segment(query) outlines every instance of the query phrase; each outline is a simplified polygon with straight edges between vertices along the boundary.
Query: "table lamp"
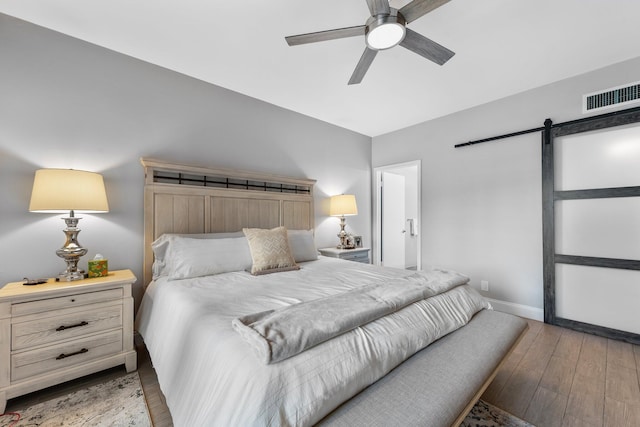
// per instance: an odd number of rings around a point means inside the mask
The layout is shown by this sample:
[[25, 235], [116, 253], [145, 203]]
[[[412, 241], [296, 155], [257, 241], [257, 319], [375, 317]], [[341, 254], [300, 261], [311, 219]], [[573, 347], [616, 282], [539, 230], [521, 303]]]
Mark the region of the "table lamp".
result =
[[59, 275], [58, 279], [62, 281], [71, 281], [84, 279], [84, 271], [77, 267], [79, 259], [87, 253], [87, 249], [82, 247], [78, 242], [77, 237], [81, 230], [77, 228], [80, 217], [76, 217], [74, 211], [97, 213], [108, 212], [108, 203], [103, 178], [100, 174], [86, 171], [67, 169], [41, 169], [36, 171], [29, 208], [31, 212], [57, 213], [69, 211], [69, 217], [63, 218], [66, 224], [64, 231], [66, 238], [64, 246], [56, 251], [57, 255], [65, 260], [67, 266], [66, 270]]
[[348, 235], [345, 229], [346, 221], [344, 216], [350, 216], [357, 215], [357, 209], [356, 200], [354, 195], [344, 195], [331, 196], [330, 201], [330, 216], [340, 216], [340, 231], [337, 236], [340, 238], [340, 244], [336, 247], [339, 249], [349, 249], [354, 247], [354, 245], [349, 243]]

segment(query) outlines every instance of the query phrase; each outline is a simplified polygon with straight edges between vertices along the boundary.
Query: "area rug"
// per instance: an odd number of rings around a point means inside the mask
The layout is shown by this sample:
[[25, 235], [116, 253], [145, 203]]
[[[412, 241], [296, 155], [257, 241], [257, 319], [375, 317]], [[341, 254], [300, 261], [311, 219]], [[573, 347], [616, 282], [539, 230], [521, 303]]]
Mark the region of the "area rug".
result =
[[[142, 427], [152, 427], [139, 377], [137, 371], [122, 377], [67, 394], [67, 395], [37, 404], [16, 412], [0, 416], [0, 427], [56, 427], [60, 426], [79, 427], [104, 427], [108, 426], [121, 427], [131, 426]], [[462, 422], [461, 427], [536, 427], [480, 399]]]
[[481, 400], [479, 400], [474, 406], [462, 423], [459, 427], [536, 427], [531, 424], [524, 421], [514, 416], [507, 412], [500, 409]]
[[151, 427], [151, 422], [137, 371], [124, 376], [37, 404], [14, 413], [6, 414], [0, 418], [0, 427], [52, 427], [63, 426], [67, 427], [122, 426]]

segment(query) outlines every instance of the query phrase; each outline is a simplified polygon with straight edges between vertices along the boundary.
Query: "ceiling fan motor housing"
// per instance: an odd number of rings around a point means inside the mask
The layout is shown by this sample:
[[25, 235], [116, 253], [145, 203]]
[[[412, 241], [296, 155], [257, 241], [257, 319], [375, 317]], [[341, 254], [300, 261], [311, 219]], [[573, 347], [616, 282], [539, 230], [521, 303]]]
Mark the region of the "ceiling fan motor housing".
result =
[[406, 22], [403, 16], [399, 13], [397, 9], [390, 8], [390, 14], [382, 14], [370, 17], [366, 22], [365, 35], [366, 44], [370, 49], [377, 50], [383, 50], [391, 48], [399, 44], [404, 38], [406, 34]]

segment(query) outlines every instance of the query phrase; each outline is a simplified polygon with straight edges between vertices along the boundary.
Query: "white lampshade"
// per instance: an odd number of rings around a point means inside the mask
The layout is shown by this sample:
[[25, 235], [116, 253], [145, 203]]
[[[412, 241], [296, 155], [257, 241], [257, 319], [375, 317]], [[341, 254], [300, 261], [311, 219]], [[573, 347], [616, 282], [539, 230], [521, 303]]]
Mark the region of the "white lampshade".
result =
[[86, 171], [67, 169], [41, 169], [36, 171], [29, 208], [30, 212], [62, 212], [76, 210], [90, 212], [108, 212], [109, 210], [103, 178], [100, 174]]
[[330, 209], [329, 216], [350, 216], [358, 214], [356, 200], [354, 195], [346, 195], [342, 195], [332, 196], [330, 200]]

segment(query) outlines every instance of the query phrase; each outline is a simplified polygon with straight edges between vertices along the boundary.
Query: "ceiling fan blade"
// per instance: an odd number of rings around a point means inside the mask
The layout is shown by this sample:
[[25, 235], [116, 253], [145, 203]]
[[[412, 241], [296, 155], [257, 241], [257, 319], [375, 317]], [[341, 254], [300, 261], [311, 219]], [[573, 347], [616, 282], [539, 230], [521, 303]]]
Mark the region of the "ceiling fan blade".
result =
[[372, 16], [376, 16], [381, 14], [386, 15], [390, 15], [390, 8], [388, 0], [367, 0], [368, 7]]
[[325, 41], [330, 40], [364, 35], [366, 26], [364, 24], [359, 26], [349, 27], [324, 31], [290, 36], [284, 37], [289, 46]]
[[415, 0], [398, 10], [403, 16], [407, 23], [411, 22], [415, 20], [437, 8], [445, 4], [451, 0]]
[[377, 54], [377, 50], [370, 49], [367, 47], [364, 52], [359, 61], [347, 85], [359, 84], [368, 70], [373, 60]]
[[423, 36], [416, 32], [406, 28], [405, 38], [400, 43], [400, 45], [411, 51], [420, 55], [440, 65], [442, 65], [455, 55], [454, 52], [439, 44]]

